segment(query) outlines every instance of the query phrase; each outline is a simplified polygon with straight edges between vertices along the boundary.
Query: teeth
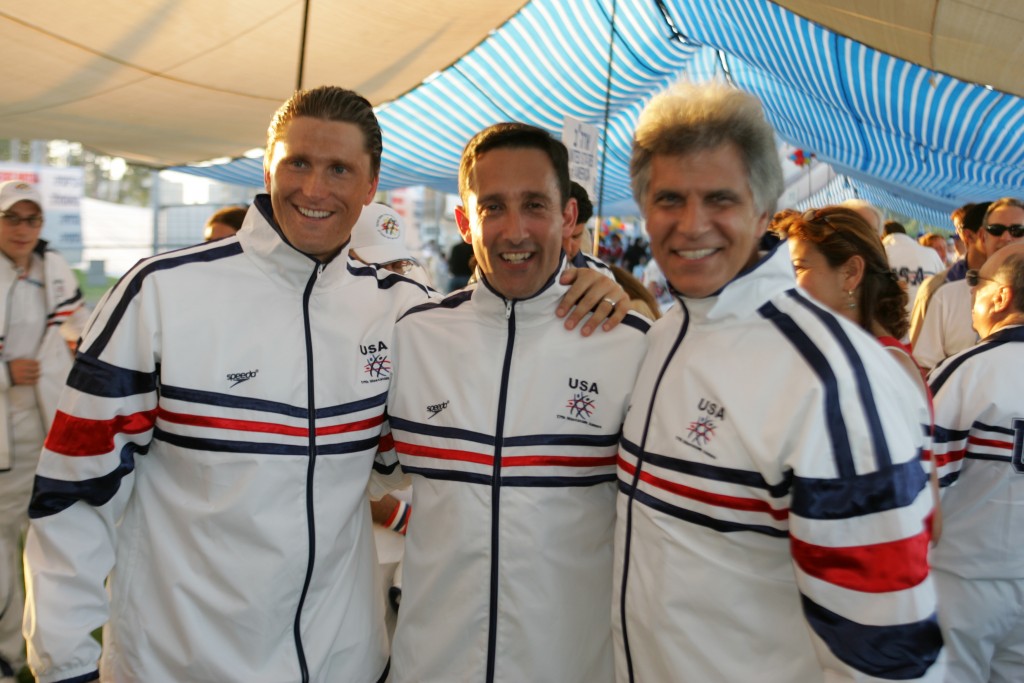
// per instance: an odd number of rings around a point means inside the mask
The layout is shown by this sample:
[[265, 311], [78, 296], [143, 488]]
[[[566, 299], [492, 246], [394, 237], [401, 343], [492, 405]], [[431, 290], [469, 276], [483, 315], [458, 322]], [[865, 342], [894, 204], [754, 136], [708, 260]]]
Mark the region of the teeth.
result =
[[529, 259], [533, 255], [528, 252], [518, 252], [516, 253], [506, 253], [501, 255], [502, 259], [509, 262], [518, 263]]
[[299, 212], [303, 215], [310, 218], [325, 218], [332, 213], [329, 211], [321, 211], [308, 209], [301, 207], [296, 207]]
[[674, 253], [685, 259], [699, 259], [708, 256], [717, 251], [715, 248], [707, 248], [709, 249], [693, 250], [675, 250]]

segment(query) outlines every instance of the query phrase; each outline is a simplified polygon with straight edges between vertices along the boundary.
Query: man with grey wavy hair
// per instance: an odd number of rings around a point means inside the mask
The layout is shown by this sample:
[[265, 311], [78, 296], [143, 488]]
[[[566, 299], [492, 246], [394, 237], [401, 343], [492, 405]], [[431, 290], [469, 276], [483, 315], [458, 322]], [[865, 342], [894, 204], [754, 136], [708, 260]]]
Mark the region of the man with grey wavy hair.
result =
[[[631, 168], [633, 191], [646, 220], [653, 255], [679, 302], [650, 329], [648, 350], [637, 379], [619, 447], [613, 631], [617, 681], [757, 681], [761, 683], [891, 680], [937, 683], [942, 674], [935, 592], [928, 570], [926, 521], [933, 504], [921, 458], [929, 416], [925, 397], [876, 340], [857, 325], [817, 305], [797, 284], [786, 243], [762, 252], [759, 245], [782, 189], [782, 175], [772, 130], [754, 96], [717, 84], [678, 87], [652, 100], [638, 121]], [[828, 222], [811, 211], [804, 220]]]
[[650, 180], [652, 160], [659, 155], [679, 155], [714, 148], [728, 142], [735, 145], [744, 163], [755, 206], [762, 212], [774, 213], [776, 202], [784, 189], [783, 174], [779, 162], [773, 129], [765, 119], [758, 99], [742, 91], [724, 86], [707, 87], [683, 83], [652, 100], [643, 113], [637, 127], [630, 166], [631, 185], [635, 201], [641, 206]]

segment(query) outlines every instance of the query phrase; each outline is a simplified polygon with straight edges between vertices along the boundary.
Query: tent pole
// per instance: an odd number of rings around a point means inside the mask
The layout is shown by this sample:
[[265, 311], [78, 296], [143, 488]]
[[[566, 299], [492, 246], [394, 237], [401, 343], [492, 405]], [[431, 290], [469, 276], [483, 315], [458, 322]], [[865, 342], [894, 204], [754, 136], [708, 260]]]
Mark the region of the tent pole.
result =
[[600, 226], [603, 219], [603, 200], [606, 162], [608, 142], [607, 138], [610, 109], [611, 82], [614, 56], [614, 36], [617, 7], [617, 0], [612, 0], [612, 10], [609, 34], [608, 69], [606, 79], [606, 92], [603, 131], [603, 143], [601, 159], [601, 167], [598, 190], [598, 209], [593, 241], [593, 253], [595, 257], [599, 255], [600, 235]]
[[304, 62], [306, 50], [306, 45], [308, 29], [308, 19], [310, 0], [305, 0], [304, 2], [302, 30], [300, 48], [296, 88], [297, 91], [303, 89], [304, 67]]

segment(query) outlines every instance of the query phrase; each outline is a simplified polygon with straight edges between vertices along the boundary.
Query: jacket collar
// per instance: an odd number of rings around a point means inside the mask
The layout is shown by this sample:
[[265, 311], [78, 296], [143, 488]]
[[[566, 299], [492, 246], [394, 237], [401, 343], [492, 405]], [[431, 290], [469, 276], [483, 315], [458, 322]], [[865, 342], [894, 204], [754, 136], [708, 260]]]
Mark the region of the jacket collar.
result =
[[509, 303], [513, 308], [517, 325], [546, 321], [555, 320], [554, 311], [559, 301], [569, 287], [559, 283], [560, 274], [567, 268], [572, 266], [567, 262], [566, 253], [562, 252], [557, 269], [548, 279], [538, 292], [526, 299], [508, 299], [494, 289], [478, 269], [479, 281], [472, 295], [472, 300], [486, 318], [499, 318], [504, 326]]
[[339, 254], [327, 264], [323, 264], [312, 257], [295, 249], [286, 239], [273, 216], [269, 194], [260, 194], [255, 199], [245, 218], [238, 237], [244, 252], [256, 262], [257, 266], [272, 278], [281, 281], [292, 288], [302, 290], [316, 271], [322, 268], [317, 286], [330, 286], [343, 280], [348, 276], [349, 247], [350, 241], [345, 244]]
[[694, 323], [713, 322], [729, 319], [742, 319], [752, 316], [762, 305], [773, 297], [796, 286], [788, 244], [782, 240], [769, 251], [761, 254], [759, 260], [750, 268], [740, 273], [717, 292], [705, 298], [693, 298], [675, 294], [685, 307]]

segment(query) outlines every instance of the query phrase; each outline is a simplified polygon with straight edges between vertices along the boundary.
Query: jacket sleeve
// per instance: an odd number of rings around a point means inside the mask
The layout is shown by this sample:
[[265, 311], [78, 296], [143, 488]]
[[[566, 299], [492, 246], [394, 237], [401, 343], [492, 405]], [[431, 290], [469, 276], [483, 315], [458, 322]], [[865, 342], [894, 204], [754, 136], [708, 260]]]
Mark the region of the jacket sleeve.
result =
[[824, 410], [798, 424], [804, 434], [816, 433], [821, 437], [794, 439], [799, 453], [793, 453], [790, 522], [790, 548], [803, 611], [826, 681], [941, 681], [943, 664], [939, 657], [942, 641], [937, 621], [935, 590], [930, 577], [927, 556], [930, 535], [925, 524], [934, 504], [920, 456], [927, 444], [928, 407], [909, 382], [895, 381], [882, 387], [882, 373], [870, 375], [877, 385], [872, 390], [865, 373], [839, 379], [823, 400]]
[[407, 486], [411, 483], [411, 477], [405, 475], [399, 462], [389, 424], [385, 416], [385, 420], [382, 430], [377, 453], [375, 457], [367, 491], [372, 500], [378, 500], [388, 493]]
[[948, 362], [936, 368], [929, 376], [930, 386], [934, 395], [935, 416], [932, 439], [932, 460], [937, 470], [940, 489], [942, 491], [955, 484], [959, 478], [967, 452], [973, 418], [964, 414], [964, 405], [970, 405], [975, 410], [980, 410], [987, 398], [974, 396], [969, 387], [965, 387], [962, 381], [966, 374], [962, 372], [947, 372]]
[[146, 309], [143, 277], [128, 274], [98, 310], [69, 375], [41, 455], [29, 511], [30, 527], [25, 550], [27, 597], [25, 624], [29, 662], [40, 683], [83, 679], [96, 671], [100, 648], [89, 634], [108, 620], [109, 605], [104, 583], [114, 564], [119, 520], [132, 493], [136, 454], [146, 454], [152, 435], [157, 403], [157, 372], [159, 356], [156, 315]]

